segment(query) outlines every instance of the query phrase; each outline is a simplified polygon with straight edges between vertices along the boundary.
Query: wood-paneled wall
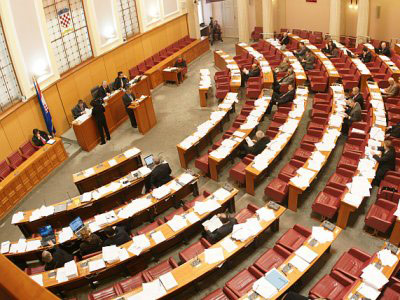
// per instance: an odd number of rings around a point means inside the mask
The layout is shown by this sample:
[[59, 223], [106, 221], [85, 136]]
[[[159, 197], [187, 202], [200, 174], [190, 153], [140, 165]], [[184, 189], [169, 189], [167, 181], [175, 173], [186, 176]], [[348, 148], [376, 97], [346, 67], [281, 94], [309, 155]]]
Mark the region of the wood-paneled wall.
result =
[[[71, 110], [78, 100], [82, 99], [88, 103], [91, 99], [90, 90], [104, 80], [111, 82], [115, 79], [118, 71], [122, 71], [127, 75], [129, 69], [181, 38], [188, 35], [187, 15], [185, 14], [145, 33], [131, 39], [117, 48], [101, 56], [95, 58], [79, 68], [63, 77], [44, 91], [44, 95], [52, 115], [53, 122], [59, 136], [70, 128], [70, 124], [73, 119]], [[32, 137], [32, 129], [37, 128], [45, 130], [45, 125], [37, 98], [35, 97], [8, 114], [0, 115], [0, 161], [7, 157], [10, 153], [17, 150], [21, 144]]]

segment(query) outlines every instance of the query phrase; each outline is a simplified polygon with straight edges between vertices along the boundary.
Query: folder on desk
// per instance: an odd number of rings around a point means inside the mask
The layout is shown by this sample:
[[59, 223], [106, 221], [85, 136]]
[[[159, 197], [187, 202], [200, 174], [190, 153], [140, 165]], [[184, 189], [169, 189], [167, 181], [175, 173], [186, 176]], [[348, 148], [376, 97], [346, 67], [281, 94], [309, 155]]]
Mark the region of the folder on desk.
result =
[[276, 269], [275, 268], [271, 270], [264, 276], [267, 281], [273, 285], [276, 289], [280, 290], [285, 286], [288, 284], [289, 280], [282, 274]]
[[66, 210], [67, 208], [67, 204], [65, 203], [61, 203], [63, 204], [60, 204], [56, 206], [55, 205], [54, 212], [54, 213], [58, 213]]

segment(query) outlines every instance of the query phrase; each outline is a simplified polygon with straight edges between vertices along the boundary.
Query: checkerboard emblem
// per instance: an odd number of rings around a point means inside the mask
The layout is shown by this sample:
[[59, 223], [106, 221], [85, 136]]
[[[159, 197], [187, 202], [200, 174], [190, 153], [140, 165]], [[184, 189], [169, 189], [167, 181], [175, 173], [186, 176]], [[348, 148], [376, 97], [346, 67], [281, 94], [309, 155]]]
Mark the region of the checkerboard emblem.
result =
[[66, 35], [67, 34], [73, 30], [73, 26], [71, 14], [69, 9], [67, 8], [61, 9], [63, 10], [58, 11], [58, 17], [62, 33], [62, 35]]

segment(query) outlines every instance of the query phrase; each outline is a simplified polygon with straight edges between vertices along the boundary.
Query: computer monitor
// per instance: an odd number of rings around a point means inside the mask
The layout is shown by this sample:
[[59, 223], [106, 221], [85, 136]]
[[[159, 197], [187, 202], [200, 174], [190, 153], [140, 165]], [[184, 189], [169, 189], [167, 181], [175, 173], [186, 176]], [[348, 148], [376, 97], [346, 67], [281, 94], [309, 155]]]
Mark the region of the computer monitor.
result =
[[45, 238], [50, 236], [54, 236], [54, 232], [52, 227], [51, 225], [47, 225], [47, 226], [40, 227], [39, 229], [39, 233], [42, 238]]
[[152, 154], [147, 156], [144, 159], [144, 161], [147, 167], [150, 167], [154, 165], [154, 159]]
[[84, 227], [84, 224], [81, 218], [80, 217], [76, 217], [69, 225], [73, 232], [75, 233], [80, 230], [80, 229]]

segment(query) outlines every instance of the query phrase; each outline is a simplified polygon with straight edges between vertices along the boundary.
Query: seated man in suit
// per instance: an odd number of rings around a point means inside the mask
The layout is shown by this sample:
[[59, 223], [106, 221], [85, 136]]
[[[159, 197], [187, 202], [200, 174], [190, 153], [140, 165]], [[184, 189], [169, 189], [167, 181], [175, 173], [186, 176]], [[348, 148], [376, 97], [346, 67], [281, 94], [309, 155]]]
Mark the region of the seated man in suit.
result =
[[307, 49], [304, 43], [302, 42], [300, 42], [299, 45], [299, 50], [295, 51], [294, 54], [297, 58], [301, 60], [302, 59], [305, 57], [307, 50]]
[[398, 96], [400, 89], [400, 87], [393, 77], [391, 77], [388, 79], [389, 85], [390, 86], [384, 89], [381, 89], [382, 97], [385, 99]]
[[216, 216], [221, 220], [222, 226], [212, 232], [208, 230], [203, 231], [202, 236], [203, 234], [204, 238], [212, 244], [214, 244], [221, 240], [233, 231], [233, 227], [236, 223], [237, 225], [237, 221], [234, 217], [230, 217], [227, 213], [221, 213]]
[[32, 142], [34, 145], [39, 147], [44, 146], [51, 137], [45, 132], [38, 129], [33, 129], [33, 133]]
[[294, 88], [294, 84], [289, 84], [288, 86], [288, 90], [286, 93], [282, 94], [281, 94], [278, 92], [274, 92], [272, 96], [271, 101], [266, 111], [267, 114], [270, 114], [272, 110], [273, 105], [279, 105], [291, 102], [294, 100], [296, 93], [295, 89]]
[[395, 170], [396, 162], [396, 154], [395, 149], [392, 145], [392, 141], [390, 140], [385, 140], [384, 143], [384, 147], [380, 147], [376, 150], [383, 152], [381, 156], [375, 155], [373, 157], [379, 164], [374, 180], [372, 181], [372, 185], [379, 186], [381, 181], [384, 177], [387, 171], [394, 170]]
[[274, 81], [273, 86], [273, 91], [279, 93], [280, 91], [281, 85], [284, 84], [284, 85], [295, 84], [295, 74], [292, 68], [289, 68], [286, 74], [281, 79]]
[[130, 236], [127, 232], [125, 228], [122, 226], [116, 226], [115, 229], [111, 227], [105, 228], [104, 232], [107, 238], [104, 242], [103, 247], [113, 245], [119, 246], [131, 240]]
[[314, 56], [310, 50], [307, 50], [306, 55], [302, 61], [301, 62], [302, 65], [305, 71], [309, 70], [313, 70], [314, 68], [315, 61], [315, 57]]
[[125, 93], [122, 98], [123, 103], [125, 107], [126, 113], [127, 113], [131, 123], [131, 125], [133, 128], [137, 128], [137, 124], [136, 119], [134, 113], [134, 111], [130, 108], [129, 107], [135, 99], [135, 95], [132, 92], [132, 88], [129, 84], [126, 88]]
[[400, 122], [399, 122], [393, 126], [389, 126], [386, 131], [386, 138], [392, 137], [396, 138], [400, 138]]
[[361, 110], [365, 109], [364, 108], [364, 100], [363, 96], [360, 92], [360, 89], [358, 87], [354, 87], [352, 90], [352, 96], [347, 99], [349, 99], [351, 98], [356, 102], [360, 104]]
[[282, 36], [279, 40], [281, 45], [285, 47], [285, 49], [288, 44], [289, 44], [290, 40], [289, 35], [288, 37], [288, 32], [284, 32]]
[[324, 48], [321, 49], [321, 50], [325, 55], [332, 54], [333, 46], [334, 44], [332, 40], [329, 40], [326, 44]]
[[89, 108], [88, 107], [84, 101], [80, 99], [78, 102], [78, 104], [72, 109], [72, 113], [75, 120], [76, 119], [82, 115], [85, 114], [85, 109]]
[[240, 146], [239, 155], [242, 158], [246, 156], [248, 154], [257, 155], [261, 153], [266, 147], [270, 141], [270, 139], [266, 136], [265, 135], [263, 131], [259, 130], [260, 131], [257, 131], [255, 135], [255, 139], [251, 141], [254, 144], [251, 146], [249, 146], [249, 143], [245, 142]]
[[353, 99], [354, 98], [349, 98], [349, 100], [347, 100], [349, 108], [348, 113], [345, 114], [345, 117], [343, 121], [342, 128], [342, 134], [346, 136], [348, 135], [349, 128], [350, 128], [353, 122], [358, 122], [362, 120], [361, 108], [360, 104]]
[[242, 71], [242, 74], [241, 79], [242, 81], [241, 86], [244, 87], [250, 77], [259, 77], [261, 73], [261, 69], [260, 69], [259, 65], [254, 63], [251, 68], [252, 69], [248, 70], [245, 67]]
[[104, 131], [106, 134], [107, 141], [111, 139], [105, 115], [104, 101], [102, 99], [98, 98], [91, 101], [90, 105], [91, 104], [93, 108], [92, 111], [92, 116], [96, 122], [96, 123], [99, 133], [101, 141], [100, 145], [104, 145], [106, 143], [104, 135]]
[[332, 49], [330, 53], [325, 55], [329, 58], [335, 58], [339, 57], [339, 50], [334, 42], [333, 44], [332, 42]]
[[156, 157], [155, 159], [154, 157], [154, 162], [155, 166], [151, 173], [150, 178], [151, 176], [151, 185], [153, 188], [157, 188], [163, 185], [172, 180], [171, 173], [172, 172], [168, 163], [166, 162], [162, 162], [162, 160], [160, 157]]
[[279, 66], [274, 69], [275, 74], [276, 73], [283, 72], [287, 72], [290, 67], [289, 57], [285, 57], [279, 65]]
[[125, 89], [128, 83], [129, 82], [127, 77], [122, 73], [124, 72], [120, 71], [119, 70], [118, 75], [114, 82], [114, 90], [123, 89]]
[[108, 82], [104, 80], [102, 83], [101, 88], [100, 86], [97, 93], [97, 97], [103, 99], [106, 97], [111, 95], [111, 91], [107, 83]]
[[174, 67], [182, 69], [181, 70], [178, 74], [178, 79], [181, 84], [183, 81], [183, 79], [187, 71], [187, 64], [183, 57], [180, 57], [175, 61], [174, 66]]
[[390, 48], [387, 44], [386, 42], [382, 42], [379, 48], [377, 49], [375, 49], [377, 54], [382, 55], [384, 55], [388, 57], [391, 57], [391, 53]]
[[64, 264], [70, 261], [74, 260], [74, 257], [70, 254], [64, 250], [53, 244], [52, 241], [48, 241], [49, 245], [53, 248], [50, 251], [46, 250], [42, 252], [42, 260], [45, 264], [45, 270], [47, 271], [56, 269], [64, 266]]
[[81, 233], [81, 237], [82, 241], [79, 246], [81, 255], [83, 256], [97, 252], [102, 250], [102, 248], [103, 242], [99, 236], [94, 233], [91, 233], [87, 230], [82, 230]]
[[372, 58], [372, 55], [370, 51], [367, 47], [364, 47], [362, 53], [359, 58], [360, 58], [363, 63], [367, 63], [371, 62]]

